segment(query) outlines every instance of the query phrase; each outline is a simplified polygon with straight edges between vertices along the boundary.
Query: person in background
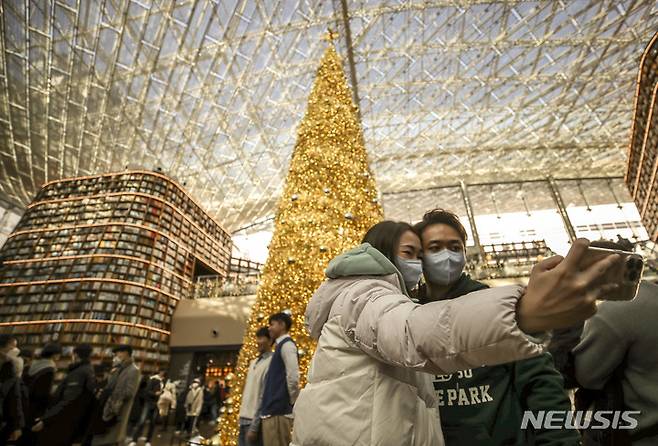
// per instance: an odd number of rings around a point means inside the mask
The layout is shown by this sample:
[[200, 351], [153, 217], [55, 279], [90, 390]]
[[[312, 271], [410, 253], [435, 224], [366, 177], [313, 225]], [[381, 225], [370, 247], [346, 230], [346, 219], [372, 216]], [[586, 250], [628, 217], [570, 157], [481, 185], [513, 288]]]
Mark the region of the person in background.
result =
[[293, 425], [293, 406], [299, 394], [299, 370], [297, 348], [289, 334], [292, 324], [292, 318], [286, 313], [281, 312], [270, 316], [268, 329], [271, 339], [275, 341], [276, 345], [274, 353], [271, 358], [263, 388], [263, 395], [259, 411], [262, 422], [262, 434], [264, 446], [288, 446], [292, 438], [291, 432]]
[[[470, 368], [446, 375], [436, 375], [432, 383], [437, 394], [441, 425], [446, 445], [453, 446], [476, 444], [499, 445], [579, 445], [580, 439], [576, 430], [561, 430], [519, 431], [524, 411], [552, 410], [561, 411], [571, 410], [571, 403], [564, 389], [562, 376], [555, 368], [550, 354], [545, 353], [540, 356], [500, 365]], [[426, 213], [421, 221], [413, 227], [421, 237], [423, 252], [423, 268], [426, 285], [420, 287], [418, 295], [420, 303], [426, 303], [454, 299], [472, 292], [487, 289], [488, 285], [472, 279], [463, 270], [466, 263], [465, 248], [467, 232], [454, 213], [441, 209], [436, 209]]]
[[203, 403], [203, 390], [200, 379], [196, 378], [192, 382], [185, 399], [186, 426], [188, 435], [193, 435], [197, 430], [197, 426], [198, 418], [201, 412]]
[[124, 441], [126, 435], [130, 413], [140, 380], [140, 373], [132, 357], [132, 347], [128, 345], [119, 345], [113, 349], [113, 368], [106, 388], [102, 391], [99, 402], [101, 406], [99, 416], [92, 425], [93, 439], [91, 443], [95, 446], [100, 445], [114, 445]]
[[22, 378], [25, 379], [25, 378], [29, 372], [30, 366], [32, 365], [34, 357], [34, 353], [32, 350], [26, 349], [21, 349], [20, 356], [22, 357], [24, 361], [24, 365], [22, 374]]
[[269, 332], [268, 327], [261, 327], [255, 334], [258, 351], [258, 357], [252, 360], [248, 368], [239, 415], [239, 429], [238, 446], [262, 446], [262, 439], [260, 435], [260, 415], [258, 412], [262, 398], [266, 374], [269, 367], [272, 355], [271, 349], [272, 343]]
[[[68, 368], [68, 373], [58, 387], [51, 403], [40, 417], [35, 418], [31, 430], [35, 433], [37, 438], [34, 444], [40, 446], [69, 446], [74, 442], [80, 442], [85, 432], [91, 412], [91, 408], [94, 402], [95, 378], [93, 368], [90, 362], [92, 350], [91, 346], [87, 344], [82, 344], [75, 347], [73, 351], [73, 361]], [[52, 346], [51, 351], [57, 351], [59, 346]]]
[[[140, 421], [145, 404], [146, 396], [146, 391], [150, 376], [142, 375], [140, 379], [136, 395], [133, 401], [132, 407], [129, 416], [128, 427], [128, 431], [132, 433], [136, 428]], [[140, 369], [140, 366], [136, 364], [137, 368]]]
[[[658, 319], [658, 285], [642, 280], [637, 295], [632, 301], [603, 301], [599, 304], [597, 313], [585, 323], [580, 340], [572, 351], [575, 379], [582, 388], [577, 393], [577, 403], [581, 392], [600, 395], [601, 399], [593, 396], [594, 409], [640, 411], [636, 418], [638, 425], [634, 430], [601, 431], [587, 430], [584, 434], [584, 445], [629, 444], [636, 446], [653, 446], [658, 444], [658, 344], [658, 331], [655, 327]], [[608, 241], [596, 241], [591, 244], [601, 248], [631, 251], [631, 247]], [[592, 409], [585, 402], [581, 410]], [[599, 407], [599, 403], [605, 403], [608, 407]]]
[[219, 409], [222, 403], [222, 390], [220, 386], [219, 380], [214, 381], [214, 382], [210, 392], [210, 423], [213, 425], [217, 424], [219, 413]]
[[146, 385], [144, 392], [144, 398], [141, 416], [134, 430], [132, 440], [129, 446], [136, 446], [141, 435], [145, 424], [149, 422], [149, 428], [147, 433], [145, 446], [151, 446], [151, 443], [158, 414], [157, 404], [159, 399], [163, 392], [166, 375], [166, 371], [161, 371], [157, 374], [151, 376]]
[[166, 431], [168, 427], [170, 412], [176, 408], [177, 397], [176, 394], [176, 383], [167, 378], [166, 384], [164, 386], [163, 391], [159, 398], [157, 403], [159, 415], [161, 417], [163, 424], [163, 430]]
[[0, 444], [5, 444], [18, 441], [22, 435], [22, 431], [25, 426], [25, 417], [21, 387], [22, 383], [18, 371], [22, 369], [22, 364], [16, 350], [18, 350], [16, 338], [10, 335], [0, 334]]
[[202, 386], [203, 392], [203, 401], [201, 414], [199, 418], [203, 420], [208, 422], [212, 421], [212, 416], [213, 394], [213, 388], [211, 387], [209, 382], [204, 382], [206, 383]]
[[26, 386], [29, 399], [28, 409], [26, 411], [26, 426], [20, 443], [26, 446], [35, 444], [36, 438], [31, 429], [37, 419], [42, 417], [49, 405], [51, 398], [56, 369], [56, 362], [61, 358], [62, 348], [58, 343], [47, 343], [42, 350], [38, 359], [34, 360], [30, 366], [23, 372], [23, 380]]
[[177, 399], [174, 417], [176, 426], [175, 435], [180, 435], [181, 432], [186, 430], [186, 423], [187, 419], [186, 412], [186, 405], [185, 403], [189, 389], [189, 385], [187, 390], [183, 382], [179, 382], [177, 386]]

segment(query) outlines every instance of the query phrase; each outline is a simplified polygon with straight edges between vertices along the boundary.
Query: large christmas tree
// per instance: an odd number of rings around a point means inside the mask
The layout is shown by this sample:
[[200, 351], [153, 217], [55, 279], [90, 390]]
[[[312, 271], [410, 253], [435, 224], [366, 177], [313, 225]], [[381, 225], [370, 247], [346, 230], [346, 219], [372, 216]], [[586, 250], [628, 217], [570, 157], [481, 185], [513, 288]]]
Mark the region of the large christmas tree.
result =
[[309, 299], [324, 279], [324, 270], [331, 259], [342, 252], [359, 244], [367, 229], [382, 219], [382, 213], [374, 179], [370, 172], [360, 123], [344, 73], [341, 61], [334, 47], [330, 44], [322, 59], [308, 103], [306, 115], [301, 123], [284, 190], [278, 206], [273, 237], [269, 249], [269, 253], [240, 354], [232, 387], [232, 402], [222, 422], [221, 439], [223, 445], [237, 444], [239, 406], [248, 364], [258, 354], [253, 334], [259, 327], [267, 325], [269, 315], [289, 309], [294, 320], [291, 334], [299, 348], [301, 385], [305, 385], [308, 366], [316, 345], [304, 329], [304, 313]]

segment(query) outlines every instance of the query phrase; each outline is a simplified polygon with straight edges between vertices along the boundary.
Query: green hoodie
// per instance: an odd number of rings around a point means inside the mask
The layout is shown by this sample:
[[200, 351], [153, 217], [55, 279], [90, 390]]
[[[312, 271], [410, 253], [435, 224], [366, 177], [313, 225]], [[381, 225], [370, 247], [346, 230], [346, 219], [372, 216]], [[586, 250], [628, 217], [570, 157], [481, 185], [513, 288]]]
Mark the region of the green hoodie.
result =
[[[563, 388], [563, 378], [554, 367], [552, 358], [548, 353], [538, 357], [496, 366], [487, 366], [446, 375], [435, 375], [434, 386], [438, 397], [442, 428], [447, 446], [465, 446], [540, 445], [563, 446], [580, 444], [580, 437], [576, 430], [563, 430], [519, 431], [524, 410], [571, 410], [571, 404]], [[463, 274], [448, 292], [448, 299], [457, 297], [489, 287], [485, 284], [472, 280], [468, 275]]]
[[325, 272], [327, 278], [334, 279], [343, 277], [366, 276], [384, 276], [393, 274], [397, 275], [400, 286], [404, 294], [408, 295], [402, 275], [393, 263], [377, 249], [373, 247], [368, 243], [364, 243], [338, 256], [331, 260]]

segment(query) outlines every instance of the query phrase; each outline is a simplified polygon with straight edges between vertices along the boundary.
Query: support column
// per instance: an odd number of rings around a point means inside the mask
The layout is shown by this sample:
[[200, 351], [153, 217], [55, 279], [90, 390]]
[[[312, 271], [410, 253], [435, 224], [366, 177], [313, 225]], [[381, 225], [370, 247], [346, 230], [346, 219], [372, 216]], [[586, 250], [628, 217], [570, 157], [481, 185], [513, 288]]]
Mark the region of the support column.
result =
[[474, 217], [474, 213], [471, 205], [470, 198], [468, 194], [467, 185], [462, 181], [460, 181], [460, 187], [464, 204], [465, 206], [475, 245], [479, 253], [480, 257], [480, 261], [484, 261], [485, 257], [484, 251], [480, 242], [479, 235], [476, 225]]
[[570, 220], [558, 187], [553, 177], [548, 177], [546, 180], [553, 199], [557, 207], [557, 209], [562, 219], [565, 228], [569, 236], [571, 243], [577, 238], [576, 233]]

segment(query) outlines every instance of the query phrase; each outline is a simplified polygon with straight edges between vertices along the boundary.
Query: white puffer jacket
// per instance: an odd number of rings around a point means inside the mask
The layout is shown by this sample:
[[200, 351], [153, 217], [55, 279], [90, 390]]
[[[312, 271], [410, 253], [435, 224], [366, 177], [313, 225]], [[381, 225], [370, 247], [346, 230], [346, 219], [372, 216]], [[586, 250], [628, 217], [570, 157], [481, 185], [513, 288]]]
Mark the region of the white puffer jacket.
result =
[[316, 292], [307, 306], [306, 323], [312, 337], [319, 340], [308, 374], [308, 383], [296, 401], [294, 412], [293, 446], [341, 446], [346, 445], [435, 446], [444, 444], [430, 374], [449, 374], [460, 370], [515, 361], [542, 353], [543, 347], [521, 332], [516, 323], [516, 304], [522, 293], [522, 287], [511, 286], [482, 290], [460, 298], [422, 305], [415, 304], [404, 294], [401, 275], [388, 259], [367, 243], [334, 259], [326, 271], [328, 279]]

